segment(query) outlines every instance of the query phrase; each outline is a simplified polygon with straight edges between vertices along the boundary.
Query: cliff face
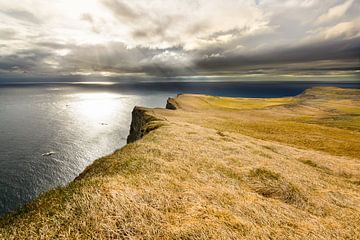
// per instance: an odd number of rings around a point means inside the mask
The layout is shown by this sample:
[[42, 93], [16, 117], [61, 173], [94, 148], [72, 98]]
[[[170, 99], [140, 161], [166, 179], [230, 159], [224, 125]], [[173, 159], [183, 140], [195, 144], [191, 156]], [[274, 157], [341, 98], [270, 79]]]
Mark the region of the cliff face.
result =
[[175, 110], [178, 108], [177, 104], [174, 98], [168, 98], [166, 106], [166, 109]]
[[129, 134], [127, 138], [127, 143], [131, 143], [141, 138], [148, 133], [153, 130], [156, 129], [161, 126], [160, 122], [161, 120], [149, 114], [149, 112], [144, 108], [139, 107], [135, 107], [132, 112], [132, 120]]
[[[151, 131], [161, 126], [160, 122], [161, 120], [151, 115], [150, 116], [149, 109], [135, 106], [132, 112], [132, 121], [130, 126], [130, 130], [129, 134], [127, 138], [127, 143], [131, 143], [137, 140], [142, 138], [145, 135]], [[173, 98], [168, 98], [166, 106], [166, 109], [173, 110], [177, 110], [178, 106], [175, 99]]]

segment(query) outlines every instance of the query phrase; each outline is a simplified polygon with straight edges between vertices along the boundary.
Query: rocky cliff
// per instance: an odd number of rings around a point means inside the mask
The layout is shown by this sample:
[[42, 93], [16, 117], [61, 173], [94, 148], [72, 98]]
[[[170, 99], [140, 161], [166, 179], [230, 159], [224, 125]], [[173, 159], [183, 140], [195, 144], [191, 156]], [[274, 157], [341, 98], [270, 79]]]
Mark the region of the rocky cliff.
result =
[[[132, 121], [130, 126], [130, 130], [129, 134], [127, 138], [127, 143], [131, 143], [141, 138], [152, 130], [153, 130], [161, 126], [161, 119], [157, 118], [149, 113], [149, 109], [148, 109], [141, 107], [135, 106], [132, 112]], [[175, 99], [173, 98], [168, 98], [166, 106], [166, 109], [173, 110], [177, 110], [178, 106]]]
[[138, 107], [137, 106], [133, 109], [132, 114], [132, 121], [130, 126], [130, 130], [129, 134], [127, 138], [127, 143], [131, 143], [141, 138], [148, 133], [153, 130], [156, 129], [161, 126], [161, 120], [149, 114], [149, 111], [146, 111], [146, 108]]

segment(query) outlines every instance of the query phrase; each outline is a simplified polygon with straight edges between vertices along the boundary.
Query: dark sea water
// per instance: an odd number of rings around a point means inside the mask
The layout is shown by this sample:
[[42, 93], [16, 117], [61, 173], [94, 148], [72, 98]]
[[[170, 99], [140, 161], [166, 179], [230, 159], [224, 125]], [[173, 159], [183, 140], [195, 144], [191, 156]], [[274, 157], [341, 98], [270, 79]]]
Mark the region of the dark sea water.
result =
[[[168, 83], [126, 83], [106, 85], [102, 84], [54, 83], [0, 84], [0, 215], [15, 209], [32, 199], [42, 192], [55, 187], [65, 185], [72, 180], [97, 158], [111, 153], [125, 144], [131, 119], [131, 111], [135, 105], [151, 107], [165, 107], [166, 99], [180, 93], [199, 93], [224, 96], [243, 97], [277, 97], [297, 95], [307, 88], [314, 86], [331, 86], [360, 88], [360, 83], [354, 82], [331, 83], [317, 82], [213, 82], [174, 82]], [[42, 154], [52, 152], [50, 156], [42, 156]]]

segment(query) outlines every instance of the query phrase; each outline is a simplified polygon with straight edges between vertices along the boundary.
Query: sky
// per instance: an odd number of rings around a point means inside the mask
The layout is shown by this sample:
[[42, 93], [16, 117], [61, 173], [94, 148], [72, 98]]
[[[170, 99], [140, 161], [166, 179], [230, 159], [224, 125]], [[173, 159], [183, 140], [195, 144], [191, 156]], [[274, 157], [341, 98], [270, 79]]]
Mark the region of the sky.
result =
[[316, 78], [331, 79], [360, 79], [360, 0], [170, 0], [10, 0], [0, 0], [0, 80], [23, 79], [59, 79], [63, 78], [86, 79], [167, 79], [171, 78], [184, 79], [206, 78], [233, 79], [264, 78], [268, 79], [295, 78], [312, 79]]

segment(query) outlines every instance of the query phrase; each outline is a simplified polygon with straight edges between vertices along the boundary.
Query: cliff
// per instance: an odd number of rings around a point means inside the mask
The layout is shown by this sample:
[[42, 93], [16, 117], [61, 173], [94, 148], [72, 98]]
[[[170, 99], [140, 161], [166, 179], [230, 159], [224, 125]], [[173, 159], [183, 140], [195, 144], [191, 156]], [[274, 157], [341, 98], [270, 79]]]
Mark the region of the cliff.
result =
[[168, 98], [166, 105], [166, 109], [175, 110], [178, 108], [177, 104], [175, 99], [171, 98]]
[[82, 173], [80, 177], [65, 187], [52, 190], [44, 194], [17, 212], [0, 219], [0, 239], [360, 239], [360, 194], [359, 190], [360, 176], [360, 90], [329, 88], [314, 88], [296, 97], [264, 99], [228, 98], [184, 94], [168, 100], [167, 109], [149, 109], [135, 106], [127, 145], [110, 155], [97, 160]]
[[148, 113], [146, 109], [144, 108], [139, 107], [135, 107], [132, 112], [132, 122], [131, 120], [130, 130], [129, 134], [127, 138], [127, 143], [131, 143], [137, 140], [142, 138], [145, 135], [151, 131], [161, 126], [161, 120], [156, 118]]

